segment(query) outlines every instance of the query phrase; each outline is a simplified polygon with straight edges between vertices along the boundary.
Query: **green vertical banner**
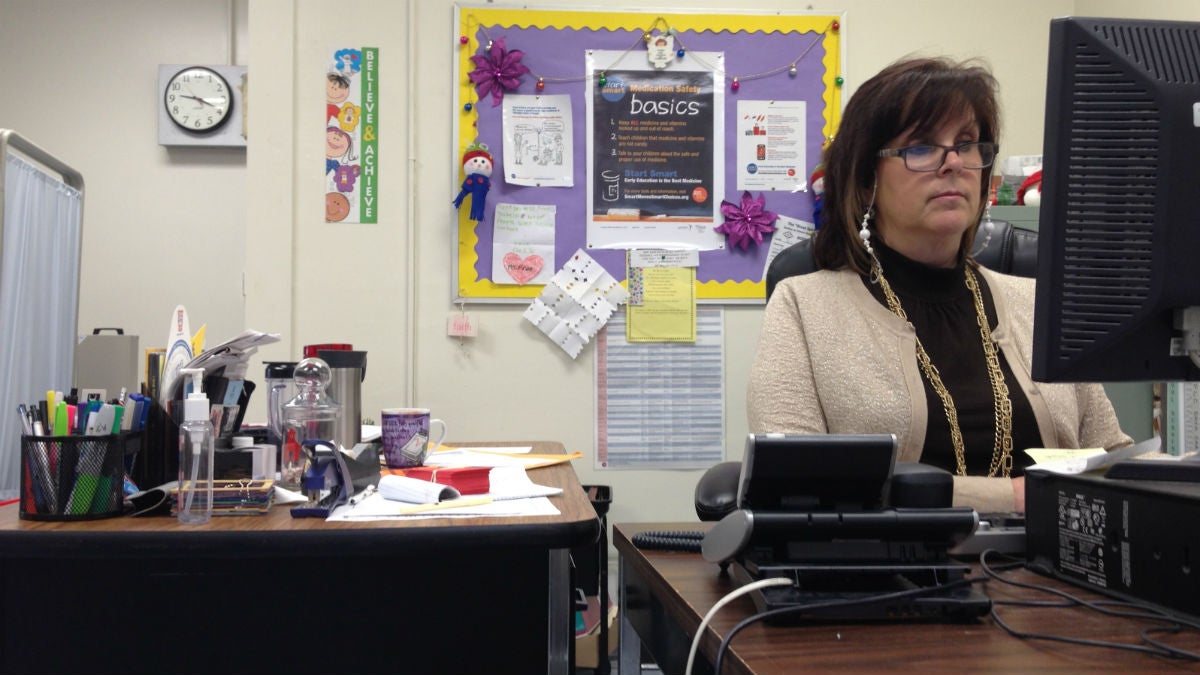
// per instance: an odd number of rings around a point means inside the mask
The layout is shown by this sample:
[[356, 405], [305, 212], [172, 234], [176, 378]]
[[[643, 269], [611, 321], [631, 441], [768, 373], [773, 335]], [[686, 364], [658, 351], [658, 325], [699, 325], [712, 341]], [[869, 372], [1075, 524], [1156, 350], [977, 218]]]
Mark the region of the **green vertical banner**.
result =
[[361, 182], [360, 223], [376, 223], [378, 210], [377, 204], [378, 130], [378, 48], [363, 48], [363, 72], [361, 93], [363, 102], [362, 159]]
[[338, 48], [332, 52], [332, 62], [326, 73], [325, 218], [326, 222], [376, 223], [378, 216], [378, 137], [379, 130], [378, 91], [378, 48]]

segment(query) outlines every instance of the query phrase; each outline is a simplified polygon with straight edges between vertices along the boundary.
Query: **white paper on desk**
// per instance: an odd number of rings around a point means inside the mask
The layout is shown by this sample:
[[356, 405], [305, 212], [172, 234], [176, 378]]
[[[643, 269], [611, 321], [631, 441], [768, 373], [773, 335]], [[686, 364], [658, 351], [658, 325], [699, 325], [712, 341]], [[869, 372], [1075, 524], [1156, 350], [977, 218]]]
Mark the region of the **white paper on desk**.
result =
[[450, 450], [431, 453], [426, 457], [424, 465], [444, 467], [488, 467], [509, 466], [526, 467], [546, 463], [545, 457], [529, 457], [516, 454], [494, 454], [490, 452], [479, 452], [458, 448]]
[[489, 474], [490, 497], [495, 500], [507, 500], [554, 496], [562, 494], [562, 488], [537, 485], [531, 480], [524, 468], [517, 466], [502, 466], [492, 468]]
[[308, 501], [307, 496], [295, 491], [286, 489], [276, 485], [274, 488], [274, 497], [273, 502], [275, 506], [282, 505], [304, 503]]
[[523, 446], [480, 446], [476, 447], [470, 446], [457, 446], [452, 449], [462, 451], [513, 454], [527, 454], [532, 452], [533, 446], [525, 445]]
[[560, 511], [545, 497], [505, 500], [456, 508], [447, 508], [424, 512], [412, 513], [401, 513], [403, 509], [411, 508], [412, 504], [388, 500], [376, 492], [367, 497], [356, 505], [345, 504], [337, 507], [327, 520], [332, 521], [397, 520], [455, 517], [505, 517], [528, 516], [550, 516], [559, 515]]
[[1151, 437], [1150, 439], [1110, 452], [1101, 449], [1081, 450], [1066, 450], [1048, 451], [1044, 449], [1030, 449], [1025, 452], [1039, 462], [1029, 467], [1061, 474], [1078, 474], [1106, 468], [1119, 461], [1145, 454], [1159, 452], [1162, 440], [1158, 437]]
[[360, 436], [360, 440], [363, 442], [367, 442], [381, 440], [382, 432], [382, 425], [363, 425], [361, 425]]

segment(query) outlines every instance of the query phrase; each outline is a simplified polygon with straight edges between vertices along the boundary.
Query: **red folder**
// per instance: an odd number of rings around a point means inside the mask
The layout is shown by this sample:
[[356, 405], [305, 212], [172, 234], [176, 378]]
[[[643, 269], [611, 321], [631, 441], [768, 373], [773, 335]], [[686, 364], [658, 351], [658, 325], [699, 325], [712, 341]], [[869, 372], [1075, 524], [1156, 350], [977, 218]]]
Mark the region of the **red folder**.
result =
[[448, 467], [422, 466], [404, 470], [404, 475], [413, 478], [430, 481], [455, 488], [463, 495], [482, 494], [490, 492], [490, 467]]

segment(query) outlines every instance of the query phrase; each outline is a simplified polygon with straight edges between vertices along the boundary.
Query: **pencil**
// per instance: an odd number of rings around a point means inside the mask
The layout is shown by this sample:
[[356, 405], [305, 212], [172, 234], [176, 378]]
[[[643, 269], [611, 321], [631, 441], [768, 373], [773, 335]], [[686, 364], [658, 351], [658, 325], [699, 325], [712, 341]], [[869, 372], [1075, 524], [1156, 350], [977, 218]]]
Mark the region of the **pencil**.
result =
[[436, 503], [416, 505], [400, 509], [397, 513], [401, 515], [420, 513], [439, 510], [445, 510], [462, 507], [476, 506], [491, 503], [493, 500], [489, 497], [482, 497], [478, 498], [463, 498], [443, 501]]

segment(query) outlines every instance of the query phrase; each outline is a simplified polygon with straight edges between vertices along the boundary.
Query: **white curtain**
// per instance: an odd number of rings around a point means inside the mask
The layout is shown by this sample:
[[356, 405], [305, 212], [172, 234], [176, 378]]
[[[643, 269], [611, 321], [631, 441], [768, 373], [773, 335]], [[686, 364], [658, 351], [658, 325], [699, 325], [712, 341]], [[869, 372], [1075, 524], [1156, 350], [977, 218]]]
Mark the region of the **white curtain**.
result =
[[17, 410], [20, 403], [30, 404], [44, 398], [47, 390], [68, 390], [71, 386], [77, 318], [81, 234], [82, 194], [19, 156], [7, 152], [5, 160], [3, 190], [4, 213], [0, 225], [0, 417], [0, 499], [17, 497], [20, 485], [19, 449], [22, 424]]

